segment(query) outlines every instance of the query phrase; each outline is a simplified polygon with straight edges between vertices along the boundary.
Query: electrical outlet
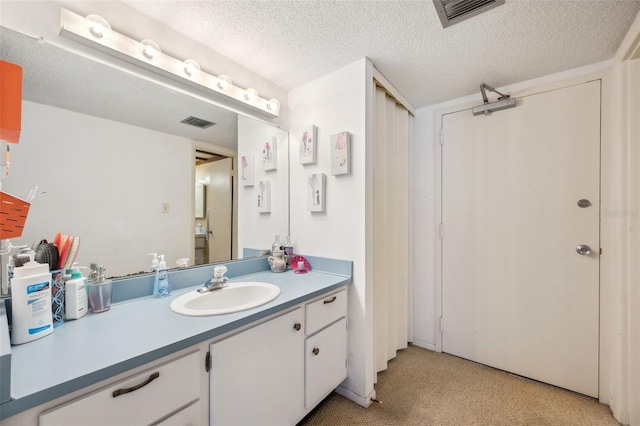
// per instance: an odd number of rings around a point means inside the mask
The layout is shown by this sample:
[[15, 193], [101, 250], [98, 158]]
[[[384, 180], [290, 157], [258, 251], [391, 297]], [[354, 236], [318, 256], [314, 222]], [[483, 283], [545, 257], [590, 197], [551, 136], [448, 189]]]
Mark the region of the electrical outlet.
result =
[[170, 206], [169, 203], [162, 203], [162, 213], [164, 214], [168, 214], [170, 210]]

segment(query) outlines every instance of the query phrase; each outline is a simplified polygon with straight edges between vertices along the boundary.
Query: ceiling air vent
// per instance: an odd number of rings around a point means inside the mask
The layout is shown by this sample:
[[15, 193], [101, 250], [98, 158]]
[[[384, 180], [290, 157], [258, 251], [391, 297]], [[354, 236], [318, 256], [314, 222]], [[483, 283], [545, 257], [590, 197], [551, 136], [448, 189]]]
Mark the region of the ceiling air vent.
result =
[[498, 6], [504, 4], [505, 0], [433, 0], [433, 2], [443, 27], [446, 28], [457, 23], [477, 15]]
[[191, 116], [187, 118], [180, 122], [186, 124], [203, 129], [205, 129], [214, 125], [215, 125], [215, 123], [202, 119], [195, 117]]

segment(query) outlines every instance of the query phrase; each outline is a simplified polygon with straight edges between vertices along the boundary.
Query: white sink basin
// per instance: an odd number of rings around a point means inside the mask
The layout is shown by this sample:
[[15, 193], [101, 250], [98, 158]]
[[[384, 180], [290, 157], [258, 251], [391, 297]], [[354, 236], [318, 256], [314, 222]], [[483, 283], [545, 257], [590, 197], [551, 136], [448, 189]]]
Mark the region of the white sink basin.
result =
[[260, 306], [273, 300], [279, 296], [280, 292], [280, 288], [272, 284], [261, 282], [241, 282], [237, 283], [230, 283], [227, 287], [220, 289], [204, 293], [200, 293], [195, 290], [176, 298], [171, 304], [171, 309], [176, 313], [189, 316], [206, 316], [226, 314], [245, 310]]

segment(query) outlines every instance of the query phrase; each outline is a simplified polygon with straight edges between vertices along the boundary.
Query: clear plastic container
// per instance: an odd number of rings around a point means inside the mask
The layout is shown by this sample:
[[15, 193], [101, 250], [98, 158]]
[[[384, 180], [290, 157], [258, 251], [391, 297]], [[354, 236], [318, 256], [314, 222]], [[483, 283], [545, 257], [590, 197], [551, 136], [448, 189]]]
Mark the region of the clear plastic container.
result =
[[112, 280], [106, 280], [101, 282], [92, 282], [88, 283], [88, 292], [89, 304], [93, 313], [98, 313], [107, 311], [110, 309], [112, 290]]

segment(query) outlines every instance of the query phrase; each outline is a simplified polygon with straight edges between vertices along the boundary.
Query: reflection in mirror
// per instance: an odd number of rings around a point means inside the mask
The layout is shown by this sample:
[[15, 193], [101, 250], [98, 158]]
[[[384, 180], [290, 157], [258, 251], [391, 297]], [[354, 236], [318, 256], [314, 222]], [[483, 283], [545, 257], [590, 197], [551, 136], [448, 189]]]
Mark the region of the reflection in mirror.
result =
[[[270, 236], [276, 230], [285, 236], [288, 228], [288, 133], [265, 123], [240, 115], [240, 120], [261, 128], [267, 133], [250, 135], [258, 141], [270, 140], [274, 131], [279, 133], [278, 143], [284, 154], [279, 158], [278, 170], [268, 175], [280, 197], [273, 198], [275, 214], [259, 214], [253, 204], [243, 200], [252, 190], [236, 184], [238, 157], [238, 114], [193, 96], [44, 43], [0, 27], [1, 59], [23, 66], [22, 134], [19, 145], [11, 145], [11, 174], [3, 180], [3, 190], [23, 199], [36, 186], [47, 193], [33, 201], [22, 237], [11, 240], [14, 245], [29, 245], [42, 239], [52, 240], [58, 232], [81, 237], [77, 261], [82, 265], [97, 262], [107, 267], [108, 275], [116, 277], [149, 270], [151, 259], [147, 253], [165, 254], [168, 267], [176, 267], [176, 259], [189, 258], [189, 265], [196, 265], [196, 252], [203, 263], [242, 257], [243, 248], [268, 247], [272, 236], [263, 241], [252, 239], [255, 230], [267, 226]], [[202, 177], [199, 170], [204, 167], [226, 169], [227, 181], [221, 185], [216, 173]], [[205, 120], [216, 124], [206, 128], [191, 126], [180, 122], [190, 117]], [[202, 210], [196, 212], [196, 182], [203, 183]], [[215, 246], [224, 234], [227, 243], [222, 255]], [[196, 167], [201, 151], [214, 156]], [[205, 235], [206, 250], [197, 251], [200, 235]], [[224, 210], [228, 218], [214, 223], [216, 214]], [[226, 185], [227, 194], [222, 196], [220, 187]]]

